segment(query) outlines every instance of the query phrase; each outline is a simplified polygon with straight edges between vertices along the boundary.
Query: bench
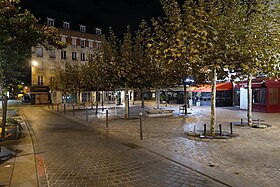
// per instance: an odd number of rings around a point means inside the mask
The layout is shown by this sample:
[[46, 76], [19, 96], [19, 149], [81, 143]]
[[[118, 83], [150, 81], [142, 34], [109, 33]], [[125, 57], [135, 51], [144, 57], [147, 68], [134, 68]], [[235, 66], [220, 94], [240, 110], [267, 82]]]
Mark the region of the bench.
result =
[[175, 110], [148, 110], [144, 112], [148, 113], [147, 114], [147, 117], [152, 117], [167, 116], [173, 116], [173, 111]]

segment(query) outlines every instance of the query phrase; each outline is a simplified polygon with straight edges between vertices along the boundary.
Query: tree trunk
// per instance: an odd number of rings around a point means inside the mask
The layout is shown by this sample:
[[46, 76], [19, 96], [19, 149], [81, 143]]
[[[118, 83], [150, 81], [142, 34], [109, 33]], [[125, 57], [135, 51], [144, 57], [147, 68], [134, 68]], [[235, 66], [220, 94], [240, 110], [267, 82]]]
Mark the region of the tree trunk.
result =
[[248, 86], [247, 84], [248, 90], [247, 95], [248, 97], [248, 101], [247, 114], [248, 125], [251, 126], [252, 126], [252, 76], [250, 73], [248, 76]]
[[129, 98], [128, 89], [127, 85], [125, 85], [125, 119], [129, 119]]
[[141, 108], [145, 108], [144, 103], [144, 90], [141, 90]]
[[99, 114], [98, 113], [99, 97], [99, 87], [97, 87], [96, 94], [96, 108], [95, 115]]
[[2, 132], [1, 137], [4, 141], [5, 137], [5, 132], [6, 134], [5, 130], [6, 126], [7, 110], [7, 96], [3, 94], [2, 97], [3, 101], [2, 102], [2, 111], [3, 115], [2, 120]]
[[214, 67], [213, 70], [212, 88], [211, 99], [211, 117], [210, 132], [211, 136], [214, 136], [215, 134], [216, 116], [216, 82], [217, 80], [216, 67]]
[[156, 99], [157, 105], [157, 109], [160, 109], [160, 90], [159, 87], [156, 91]]

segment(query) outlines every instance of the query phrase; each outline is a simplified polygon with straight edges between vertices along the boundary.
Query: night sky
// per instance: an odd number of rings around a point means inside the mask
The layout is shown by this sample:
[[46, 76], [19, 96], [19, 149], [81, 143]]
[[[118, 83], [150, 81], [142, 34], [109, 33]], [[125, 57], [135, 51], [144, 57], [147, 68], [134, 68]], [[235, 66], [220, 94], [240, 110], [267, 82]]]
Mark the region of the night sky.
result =
[[103, 32], [107, 33], [109, 27], [112, 27], [114, 31], [117, 35], [121, 35], [126, 29], [126, 25], [130, 25], [134, 31], [142, 20], [142, 19], [149, 20], [153, 17], [163, 16], [163, 12], [159, 0], [80, 0], [76, 1], [72, 0], [21, 0], [21, 4], [22, 8], [30, 10], [37, 18], [41, 18], [43, 21], [47, 17], [54, 18], [58, 20], [62, 20], [71, 22], [71, 25], [83, 24], [89, 27], [98, 27], [102, 28]]

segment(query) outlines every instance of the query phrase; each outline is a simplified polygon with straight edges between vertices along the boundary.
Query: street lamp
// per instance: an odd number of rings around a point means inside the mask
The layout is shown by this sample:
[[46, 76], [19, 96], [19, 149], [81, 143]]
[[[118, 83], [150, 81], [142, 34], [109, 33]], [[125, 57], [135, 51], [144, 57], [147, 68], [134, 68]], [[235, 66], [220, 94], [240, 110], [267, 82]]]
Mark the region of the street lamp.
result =
[[193, 84], [194, 83], [194, 79], [192, 77], [188, 76], [187, 76], [185, 77], [184, 77], [182, 82], [184, 86], [184, 103], [185, 111], [185, 115], [187, 115], [187, 105], [188, 107], [187, 100], [187, 93], [186, 86], [189, 86]]

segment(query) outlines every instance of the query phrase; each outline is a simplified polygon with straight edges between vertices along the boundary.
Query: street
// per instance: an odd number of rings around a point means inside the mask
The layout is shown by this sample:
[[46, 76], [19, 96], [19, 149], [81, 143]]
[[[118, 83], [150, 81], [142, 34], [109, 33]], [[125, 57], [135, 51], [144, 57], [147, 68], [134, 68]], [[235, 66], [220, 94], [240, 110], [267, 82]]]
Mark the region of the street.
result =
[[31, 129], [35, 146], [35, 152], [40, 186], [146, 186], [223, 186], [223, 184], [217, 182], [203, 175], [168, 160], [160, 156], [132, 144], [125, 144], [120, 141], [94, 129], [93, 127], [85, 125], [55, 113], [46, 110], [40, 106], [31, 106], [27, 105], [21, 108], [21, 114], [25, 116]]

